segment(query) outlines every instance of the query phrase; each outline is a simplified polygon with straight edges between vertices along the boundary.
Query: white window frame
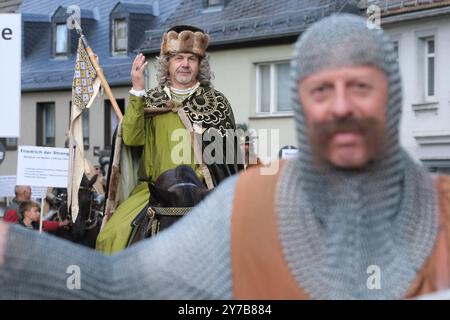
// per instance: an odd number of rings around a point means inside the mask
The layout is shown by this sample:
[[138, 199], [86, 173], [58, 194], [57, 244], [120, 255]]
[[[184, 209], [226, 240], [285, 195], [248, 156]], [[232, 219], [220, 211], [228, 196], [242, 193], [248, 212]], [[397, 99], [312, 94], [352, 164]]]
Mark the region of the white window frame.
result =
[[[424, 82], [425, 80], [424, 87], [424, 95], [426, 99], [427, 100], [434, 99], [436, 96], [436, 43], [434, 35], [429, 37], [425, 38], [422, 39], [424, 43]], [[433, 93], [431, 96], [429, 93], [429, 68], [430, 68], [428, 59], [433, 57], [434, 64], [433, 69], [434, 67], [433, 75], [434, 79], [433, 80]], [[432, 40], [434, 43], [434, 49], [433, 53], [429, 53], [429, 44]]]
[[[129, 27], [127, 18], [116, 18], [112, 20], [112, 54], [115, 55], [127, 55], [128, 53], [128, 40], [129, 42], [128, 35], [128, 31]], [[116, 35], [117, 23], [120, 22], [125, 22], [127, 30], [126, 35], [126, 42], [127, 44], [125, 50], [117, 50], [116, 45]]]
[[[262, 116], [267, 115], [291, 115], [294, 113], [291, 111], [278, 111], [277, 98], [278, 94], [277, 90], [276, 79], [278, 79], [278, 68], [275, 66], [282, 64], [289, 64], [289, 60], [284, 60], [280, 61], [274, 61], [270, 62], [256, 63], [256, 115]], [[261, 66], [270, 66], [270, 103], [269, 112], [261, 110]]]
[[[417, 57], [415, 71], [416, 69], [416, 91], [413, 106], [413, 108], [421, 111], [425, 110], [436, 111], [438, 104], [437, 98], [438, 96], [439, 81], [437, 73], [437, 69], [439, 57], [438, 51], [439, 47], [438, 40], [438, 28], [431, 28], [429, 29], [418, 30], [414, 32], [416, 41], [416, 55]], [[428, 95], [429, 88], [428, 85], [428, 41], [432, 39], [434, 40], [434, 95]]]

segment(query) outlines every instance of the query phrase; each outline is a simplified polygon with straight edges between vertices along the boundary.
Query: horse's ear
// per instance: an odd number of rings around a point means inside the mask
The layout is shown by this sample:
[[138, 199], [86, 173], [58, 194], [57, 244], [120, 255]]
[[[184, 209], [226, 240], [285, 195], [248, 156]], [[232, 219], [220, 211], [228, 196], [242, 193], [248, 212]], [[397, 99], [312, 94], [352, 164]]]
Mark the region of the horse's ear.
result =
[[150, 182], [148, 183], [149, 195], [150, 193], [149, 198], [149, 203], [152, 203], [152, 201], [150, 200], [154, 199], [154, 195], [153, 197], [152, 193], [156, 193], [155, 189], [155, 185], [154, 182]]
[[89, 180], [88, 187], [89, 189], [92, 188], [92, 187], [96, 181], [98, 177], [98, 174], [96, 174]]
[[169, 203], [175, 198], [175, 194], [171, 192], [164, 189], [158, 187], [152, 182], [151, 181], [148, 185], [150, 193], [150, 200], [154, 203], [165, 203], [169, 202]]

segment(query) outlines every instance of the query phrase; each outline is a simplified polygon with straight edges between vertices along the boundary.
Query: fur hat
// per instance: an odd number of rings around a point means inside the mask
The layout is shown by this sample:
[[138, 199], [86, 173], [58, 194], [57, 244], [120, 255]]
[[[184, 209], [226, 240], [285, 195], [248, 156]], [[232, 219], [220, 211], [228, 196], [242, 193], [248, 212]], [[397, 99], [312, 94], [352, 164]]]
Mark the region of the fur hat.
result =
[[193, 53], [201, 57], [205, 57], [206, 53], [206, 49], [208, 45], [209, 40], [209, 36], [202, 30], [198, 28], [193, 26], [183, 25], [173, 27], [164, 33], [161, 45], [161, 55], [167, 54], [180, 53]]

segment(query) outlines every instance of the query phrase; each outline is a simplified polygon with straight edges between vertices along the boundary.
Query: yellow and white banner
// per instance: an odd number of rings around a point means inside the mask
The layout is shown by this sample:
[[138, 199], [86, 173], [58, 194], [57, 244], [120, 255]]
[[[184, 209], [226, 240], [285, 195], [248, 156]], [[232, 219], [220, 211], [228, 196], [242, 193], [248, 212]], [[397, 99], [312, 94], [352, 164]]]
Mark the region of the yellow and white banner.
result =
[[89, 57], [85, 47], [81, 39], [79, 39], [72, 90], [71, 120], [69, 131], [69, 165], [68, 188], [68, 204], [71, 210], [72, 221], [75, 222], [79, 211], [78, 196], [78, 191], [84, 172], [85, 161], [84, 160], [84, 151], [82, 125], [82, 113], [89, 109], [98, 93], [100, 86], [100, 80], [97, 76], [97, 73]]

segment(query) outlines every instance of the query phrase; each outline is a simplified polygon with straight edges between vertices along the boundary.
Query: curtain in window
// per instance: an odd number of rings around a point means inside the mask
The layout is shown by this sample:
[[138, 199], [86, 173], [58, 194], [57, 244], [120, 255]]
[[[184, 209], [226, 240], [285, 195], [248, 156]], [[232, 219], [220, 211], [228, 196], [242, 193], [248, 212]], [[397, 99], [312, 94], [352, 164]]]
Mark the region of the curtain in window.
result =
[[290, 103], [289, 82], [289, 71], [290, 67], [288, 63], [281, 64], [277, 64], [277, 111], [290, 111], [291, 109]]
[[52, 105], [46, 105], [44, 111], [44, 141], [45, 145], [50, 146], [54, 146], [55, 140], [55, 113], [54, 106]]

